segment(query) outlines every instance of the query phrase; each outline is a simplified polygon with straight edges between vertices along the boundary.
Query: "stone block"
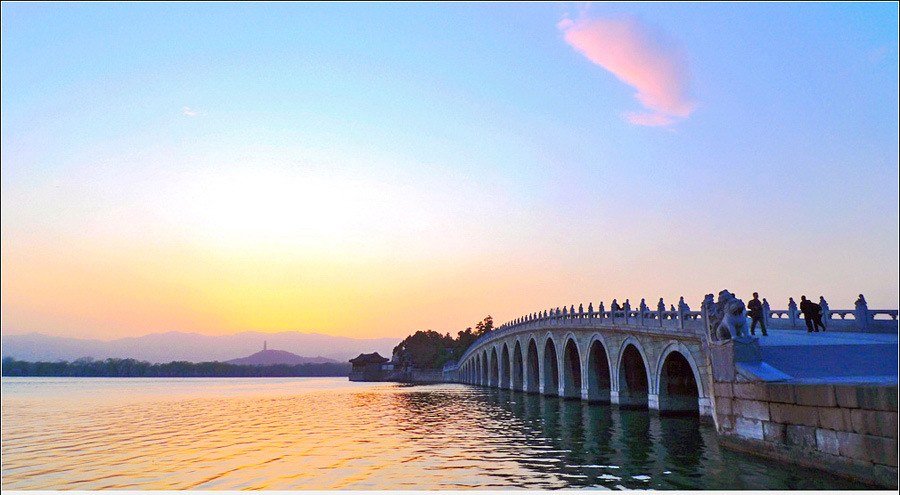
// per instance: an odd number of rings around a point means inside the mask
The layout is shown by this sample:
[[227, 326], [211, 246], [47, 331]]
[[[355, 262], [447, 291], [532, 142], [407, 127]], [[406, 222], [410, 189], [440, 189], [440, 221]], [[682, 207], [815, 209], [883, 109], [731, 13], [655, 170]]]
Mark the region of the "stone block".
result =
[[838, 405], [843, 408], [858, 408], [857, 393], [858, 385], [841, 385], [839, 384], [834, 386], [836, 398]]
[[767, 422], [763, 422], [763, 436], [765, 441], [774, 442], [782, 445], [785, 441], [786, 428], [785, 425], [766, 421]]
[[860, 408], [888, 411], [898, 411], [898, 391], [897, 386], [861, 386], [857, 388], [857, 400]]
[[818, 451], [833, 455], [839, 455], [839, 444], [836, 431], [828, 429], [816, 429], [816, 441], [817, 449]]
[[774, 383], [770, 383], [766, 385], [767, 400], [770, 402], [789, 403], [795, 403], [794, 392], [793, 385], [789, 384]]
[[742, 363], [747, 362], [757, 362], [761, 361], [761, 353], [758, 339], [754, 338], [747, 339], [735, 338], [733, 341], [733, 361]]
[[898, 432], [898, 413], [890, 411], [881, 411], [862, 409], [854, 409], [850, 411], [853, 432], [862, 434], [892, 438], [896, 439]]
[[834, 385], [794, 385], [795, 404], [806, 406], [816, 406], [833, 407], [837, 405], [834, 389]]
[[734, 430], [740, 437], [758, 440], [764, 440], [763, 427], [763, 422], [758, 420], [739, 417], [735, 417], [734, 422]]
[[816, 429], [817, 428], [799, 425], [787, 425], [785, 435], [785, 444], [791, 446], [796, 447], [804, 451], [816, 451]]
[[847, 432], [836, 432], [839, 444], [840, 455], [852, 458], [884, 465], [896, 467], [898, 456], [898, 447], [897, 440], [888, 438], [865, 435]]
[[720, 432], [733, 430], [734, 427], [733, 422], [733, 416], [729, 415], [721, 414], [717, 414], [717, 420], [718, 428]]
[[734, 397], [743, 399], [762, 400], [762, 401], [766, 400], [766, 387], [764, 383], [760, 382], [751, 382], [749, 383], [734, 383], [733, 385]]
[[731, 340], [721, 342], [711, 342], [709, 347], [711, 364], [714, 380], [718, 381], [727, 382], [733, 381], [735, 377], [734, 357], [733, 344]]
[[768, 407], [768, 403], [754, 400], [734, 399], [733, 410], [734, 410], [733, 414], [738, 417], [767, 421], [770, 419]]
[[867, 460], [869, 456], [866, 453], [862, 435], [850, 432], [836, 432], [839, 445], [839, 452], [841, 456], [847, 457], [852, 459]]
[[872, 458], [873, 462], [893, 467], [898, 467], [898, 448], [898, 444], [897, 439], [891, 439], [885, 438], [877, 440], [884, 449], [878, 451], [883, 453], [885, 462], [881, 462], [880, 459]]
[[731, 382], [714, 382], [714, 393], [716, 397], [725, 397], [730, 398], [734, 396]]
[[838, 431], [852, 431], [851, 409], [847, 409], [835, 407], [818, 407], [819, 421], [819, 425], [823, 428]]
[[720, 414], [729, 415], [733, 415], [733, 399], [724, 397], [716, 397], [715, 404], [716, 412]]
[[898, 464], [898, 445], [896, 440], [887, 438], [863, 435], [863, 444], [869, 456], [868, 460], [874, 463], [879, 464], [896, 467]]
[[770, 403], [769, 406], [770, 417], [773, 422], [789, 425], [799, 425], [813, 427], [820, 427], [817, 408], [808, 406], [800, 406], [792, 404]]

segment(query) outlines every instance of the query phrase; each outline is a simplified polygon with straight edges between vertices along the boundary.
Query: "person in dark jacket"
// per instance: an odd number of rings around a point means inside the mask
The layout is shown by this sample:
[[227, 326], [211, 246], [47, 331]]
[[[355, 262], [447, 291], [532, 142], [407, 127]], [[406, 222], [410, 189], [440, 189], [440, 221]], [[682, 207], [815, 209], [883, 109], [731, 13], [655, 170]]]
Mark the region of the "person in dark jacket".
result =
[[821, 314], [821, 308], [818, 304], [806, 299], [805, 295], [802, 295], [799, 308], [804, 317], [808, 331], [808, 333], [815, 332], [819, 332], [819, 327], [822, 326], [818, 316]]
[[767, 332], [762, 304], [759, 298], [758, 293], [754, 292], [753, 297], [747, 304], [748, 314], [751, 318], [750, 333], [751, 335], [755, 335], [755, 329], [757, 322], [761, 325], [762, 336], [767, 336]]

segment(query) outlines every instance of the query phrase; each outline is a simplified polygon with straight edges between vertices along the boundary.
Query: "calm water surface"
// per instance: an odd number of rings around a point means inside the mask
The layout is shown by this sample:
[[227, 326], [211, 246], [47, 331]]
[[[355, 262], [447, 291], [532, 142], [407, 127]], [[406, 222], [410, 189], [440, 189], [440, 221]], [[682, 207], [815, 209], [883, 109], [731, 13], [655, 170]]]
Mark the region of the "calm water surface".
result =
[[722, 449], [717, 444], [714, 429], [690, 417], [661, 417], [645, 411], [627, 411], [601, 405], [460, 385], [407, 386], [377, 383], [349, 383], [345, 378], [235, 379], [6, 378], [2, 378], [2, 489], [158, 489], [343, 489], [352, 490], [529, 488], [534, 489], [591, 487], [617, 489], [839, 489], [869, 488], [816, 471], [798, 468]]

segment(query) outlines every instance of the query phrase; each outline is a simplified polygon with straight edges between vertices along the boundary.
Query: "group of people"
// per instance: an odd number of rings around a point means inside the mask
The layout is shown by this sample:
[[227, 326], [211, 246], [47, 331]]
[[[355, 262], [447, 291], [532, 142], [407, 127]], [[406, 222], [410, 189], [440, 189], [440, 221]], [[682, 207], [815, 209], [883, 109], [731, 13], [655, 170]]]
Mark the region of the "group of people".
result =
[[[819, 327], [823, 333], [826, 330], [823, 321], [824, 310], [823, 312], [824, 297], [820, 297], [820, 304], [815, 303], [808, 299], [802, 294], [799, 309], [803, 316], [806, 323], [808, 333], [819, 332]], [[748, 315], [751, 319], [750, 334], [755, 336], [755, 329], [758, 322], [762, 332], [762, 336], [767, 336], [767, 332], [763, 308], [766, 299], [760, 300], [757, 292], [753, 292], [753, 298], [747, 304]], [[789, 305], [793, 306], [793, 300], [791, 297]]]

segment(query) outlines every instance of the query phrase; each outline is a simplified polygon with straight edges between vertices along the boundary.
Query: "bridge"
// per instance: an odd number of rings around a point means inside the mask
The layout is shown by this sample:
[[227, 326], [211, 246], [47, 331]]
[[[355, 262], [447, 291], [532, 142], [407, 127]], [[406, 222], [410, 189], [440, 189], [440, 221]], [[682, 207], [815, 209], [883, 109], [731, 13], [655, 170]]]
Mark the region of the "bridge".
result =
[[[656, 311], [651, 310], [642, 301], [639, 308], [632, 310], [627, 301], [620, 309], [605, 311], [601, 302], [595, 312], [593, 305], [547, 310], [530, 314], [501, 325], [473, 343], [457, 363], [443, 370], [455, 376], [451, 381], [583, 400], [609, 403], [628, 408], [646, 408], [666, 413], [694, 412], [715, 419], [714, 368], [710, 349], [719, 346], [711, 338], [706, 311], [692, 311], [681, 301], [678, 309], [666, 310], [661, 298]], [[850, 332], [870, 334], [892, 334], [895, 346], [897, 330], [897, 310], [869, 310], [862, 296], [853, 310], [831, 310], [823, 303], [824, 319], [829, 332]], [[769, 332], [806, 333], [802, 316], [791, 298], [787, 310], [771, 310], [767, 301], [762, 305]], [[783, 380], [789, 377], [762, 362], [755, 367], [748, 365], [747, 380]]]

